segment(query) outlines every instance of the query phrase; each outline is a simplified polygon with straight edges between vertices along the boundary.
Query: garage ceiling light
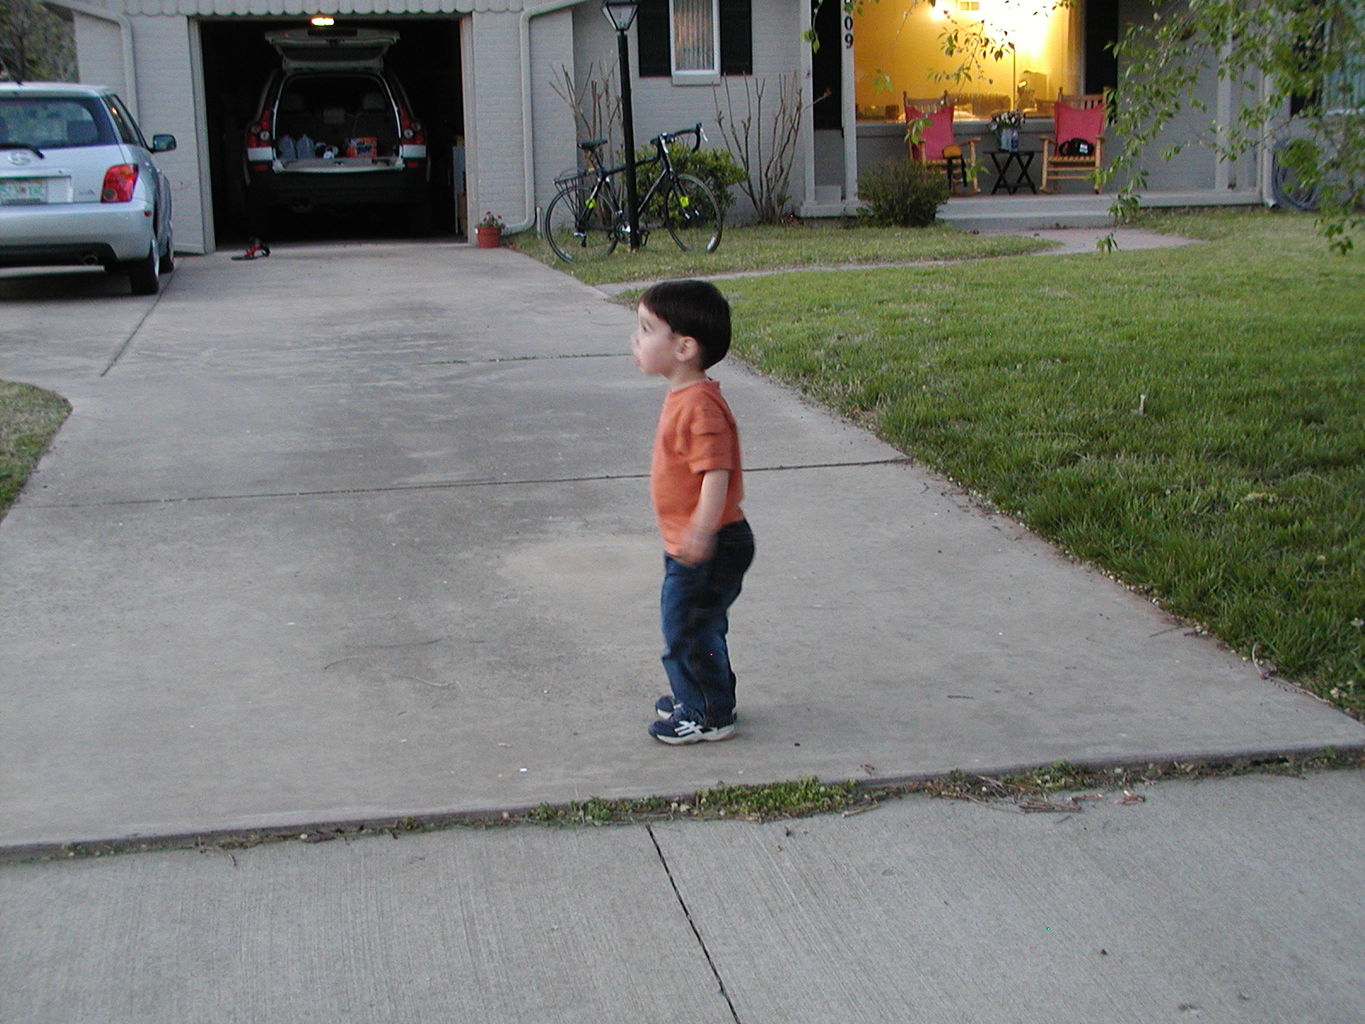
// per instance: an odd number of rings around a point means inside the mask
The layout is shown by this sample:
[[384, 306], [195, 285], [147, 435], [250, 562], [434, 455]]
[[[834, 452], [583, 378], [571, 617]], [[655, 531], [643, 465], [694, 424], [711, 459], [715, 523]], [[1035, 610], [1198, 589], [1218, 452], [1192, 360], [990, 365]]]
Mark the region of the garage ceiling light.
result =
[[310, 23], [315, 27], [330, 27], [335, 24], [335, 20], [332, 16], [322, 15], [317, 15], [310, 18]]

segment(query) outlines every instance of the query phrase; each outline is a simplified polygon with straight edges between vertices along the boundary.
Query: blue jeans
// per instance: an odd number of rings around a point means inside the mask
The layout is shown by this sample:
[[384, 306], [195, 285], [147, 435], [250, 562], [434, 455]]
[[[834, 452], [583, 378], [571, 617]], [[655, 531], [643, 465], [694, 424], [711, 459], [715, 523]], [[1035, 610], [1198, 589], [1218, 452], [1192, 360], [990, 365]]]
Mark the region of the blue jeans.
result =
[[729, 609], [741, 592], [743, 576], [753, 561], [755, 548], [752, 531], [745, 520], [725, 526], [717, 533], [715, 553], [709, 562], [691, 567], [665, 554], [665, 574], [661, 594], [662, 628], [666, 645], [662, 660], [681, 717], [706, 725], [723, 726], [734, 722], [736, 678], [731, 668], [727, 642]]

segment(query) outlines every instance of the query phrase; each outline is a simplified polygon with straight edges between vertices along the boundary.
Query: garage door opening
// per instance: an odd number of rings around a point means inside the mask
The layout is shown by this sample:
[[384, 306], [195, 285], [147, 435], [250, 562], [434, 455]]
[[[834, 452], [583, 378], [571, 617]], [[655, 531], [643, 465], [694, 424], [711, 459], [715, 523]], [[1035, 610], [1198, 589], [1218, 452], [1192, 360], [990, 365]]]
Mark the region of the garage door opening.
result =
[[[265, 208], [256, 189], [249, 195], [246, 182], [248, 129], [256, 118], [263, 90], [272, 73], [281, 69], [281, 56], [266, 39], [267, 33], [307, 29], [304, 19], [236, 19], [203, 21], [201, 31], [216, 247], [227, 248], [242, 245], [254, 235], [271, 242], [312, 240], [377, 239], [463, 236], [465, 225], [457, 196], [463, 189], [462, 148], [464, 129], [458, 21], [452, 18], [372, 19], [343, 19], [342, 28], [385, 31], [398, 34], [384, 58], [384, 66], [399, 83], [426, 135], [427, 169], [424, 202], [396, 206], [350, 197], [336, 202], [336, 189], [296, 189], [292, 197]], [[335, 110], [317, 112], [319, 127], [299, 129], [298, 136], [314, 131], [319, 157], [345, 154], [351, 120], [337, 123], [338, 140], [329, 139], [333, 113], [349, 120], [362, 112], [345, 110], [346, 96], [339, 96]]]

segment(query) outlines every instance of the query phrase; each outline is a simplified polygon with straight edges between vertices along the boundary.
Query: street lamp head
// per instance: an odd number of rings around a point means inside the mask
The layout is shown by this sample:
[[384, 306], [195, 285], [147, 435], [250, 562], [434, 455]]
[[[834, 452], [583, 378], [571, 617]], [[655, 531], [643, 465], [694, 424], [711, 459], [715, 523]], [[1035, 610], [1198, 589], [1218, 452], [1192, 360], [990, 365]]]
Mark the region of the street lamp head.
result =
[[637, 0], [602, 0], [602, 11], [617, 32], [623, 33], [629, 30], [635, 18], [639, 5]]

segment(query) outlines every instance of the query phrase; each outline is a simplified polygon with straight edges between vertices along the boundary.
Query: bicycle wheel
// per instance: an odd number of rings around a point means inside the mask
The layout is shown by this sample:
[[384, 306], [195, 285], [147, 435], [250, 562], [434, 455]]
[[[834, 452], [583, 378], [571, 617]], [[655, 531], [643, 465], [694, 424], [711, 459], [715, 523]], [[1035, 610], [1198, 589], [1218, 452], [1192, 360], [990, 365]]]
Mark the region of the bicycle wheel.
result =
[[594, 198], [591, 188], [580, 184], [564, 187], [554, 198], [545, 212], [544, 229], [547, 242], [558, 257], [566, 262], [590, 262], [604, 257], [613, 251], [618, 241], [615, 225], [616, 214], [614, 201], [609, 190], [604, 189]]
[[664, 224], [678, 246], [685, 251], [713, 252], [719, 244], [722, 232], [722, 225], [716, 200], [707, 186], [700, 180], [689, 175], [679, 175], [665, 196], [663, 215]]

